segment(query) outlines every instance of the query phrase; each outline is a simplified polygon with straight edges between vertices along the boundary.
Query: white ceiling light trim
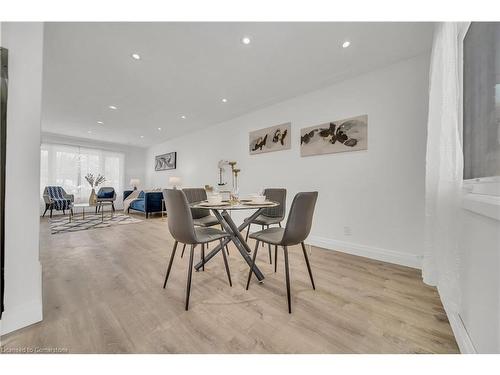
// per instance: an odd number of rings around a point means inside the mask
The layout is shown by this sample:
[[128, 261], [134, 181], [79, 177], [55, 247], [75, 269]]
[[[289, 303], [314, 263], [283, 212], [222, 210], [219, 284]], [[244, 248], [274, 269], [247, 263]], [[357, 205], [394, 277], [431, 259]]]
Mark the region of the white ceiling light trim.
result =
[[351, 42], [349, 41], [344, 41], [342, 45], [343, 48], [348, 48], [351, 44]]
[[136, 60], [140, 60], [141, 58], [142, 57], [138, 54], [136, 53], [132, 53], [134, 54], [131, 54], [131, 57]]
[[112, 110], [116, 110], [119, 108], [117, 106], [113, 105], [109, 105], [108, 108]]
[[247, 45], [251, 43], [251, 39], [249, 37], [245, 36], [246, 37], [243, 37], [241, 41], [242, 41], [243, 44]]

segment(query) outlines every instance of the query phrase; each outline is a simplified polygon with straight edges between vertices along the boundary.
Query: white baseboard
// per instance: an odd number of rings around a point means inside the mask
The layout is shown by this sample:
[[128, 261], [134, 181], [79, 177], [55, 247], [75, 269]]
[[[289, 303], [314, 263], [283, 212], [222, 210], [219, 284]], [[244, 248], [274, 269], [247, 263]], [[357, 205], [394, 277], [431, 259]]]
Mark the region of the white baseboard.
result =
[[448, 319], [450, 323], [452, 330], [458, 345], [461, 353], [464, 354], [477, 354], [477, 350], [476, 350], [472, 341], [459, 314], [455, 313], [447, 313]]
[[0, 321], [0, 334], [4, 335], [16, 330], [41, 321], [43, 317], [42, 308], [42, 302], [38, 300], [34, 300], [22, 305], [10, 307], [5, 310]]
[[422, 257], [418, 255], [406, 253], [380, 248], [357, 244], [315, 236], [310, 236], [306, 241], [307, 244], [327, 249], [364, 257], [396, 264], [410, 267], [420, 269], [422, 265]]
[[458, 307], [450, 303], [448, 299], [443, 290], [438, 287], [438, 292], [445, 311], [447, 316], [455, 338], [460, 350], [461, 354], [477, 354], [477, 351], [475, 347], [471, 338], [468, 333], [464, 323], [457, 311]]

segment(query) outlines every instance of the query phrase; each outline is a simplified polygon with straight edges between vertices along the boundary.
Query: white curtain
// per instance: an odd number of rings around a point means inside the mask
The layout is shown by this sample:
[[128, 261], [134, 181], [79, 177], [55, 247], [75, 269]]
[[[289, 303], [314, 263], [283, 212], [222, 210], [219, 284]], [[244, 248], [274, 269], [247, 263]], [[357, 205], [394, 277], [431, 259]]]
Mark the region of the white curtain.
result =
[[423, 266], [423, 278], [426, 283], [437, 287], [446, 306], [457, 311], [460, 297], [458, 286], [459, 256], [457, 238], [460, 216], [460, 205], [463, 171], [463, 155], [461, 142], [460, 115], [460, 56], [459, 23], [441, 23], [436, 25], [431, 57], [428, 125], [427, 134], [426, 177], [426, 233]]
[[54, 144], [41, 144], [41, 175], [40, 192], [42, 196], [45, 186], [50, 185], [62, 186], [68, 194], [75, 194], [75, 203], [88, 202], [91, 191], [91, 187], [85, 179], [85, 175], [92, 173], [95, 177], [99, 174], [104, 175], [106, 180], [102, 186], [107, 186], [114, 187], [118, 198], [123, 191], [124, 183], [124, 154], [120, 153], [68, 145]]

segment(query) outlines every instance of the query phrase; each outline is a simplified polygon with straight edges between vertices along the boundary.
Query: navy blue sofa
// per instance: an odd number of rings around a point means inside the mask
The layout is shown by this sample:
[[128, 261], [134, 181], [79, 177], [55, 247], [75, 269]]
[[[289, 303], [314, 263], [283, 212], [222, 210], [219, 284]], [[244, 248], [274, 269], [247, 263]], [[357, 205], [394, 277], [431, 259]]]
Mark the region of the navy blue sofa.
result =
[[[141, 191], [137, 199], [132, 202], [129, 208], [137, 211], [144, 212], [147, 219], [150, 213], [162, 212], [162, 206], [163, 192], [147, 192]], [[123, 196], [124, 201], [132, 192], [132, 190], [125, 190]]]

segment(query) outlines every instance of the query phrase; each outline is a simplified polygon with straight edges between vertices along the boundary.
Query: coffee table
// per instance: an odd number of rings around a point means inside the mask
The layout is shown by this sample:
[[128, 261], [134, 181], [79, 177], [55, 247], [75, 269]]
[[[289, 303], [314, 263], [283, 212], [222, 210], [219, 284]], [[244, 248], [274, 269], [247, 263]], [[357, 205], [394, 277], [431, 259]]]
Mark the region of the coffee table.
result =
[[72, 209], [70, 213], [69, 219], [70, 223], [74, 218], [76, 211], [76, 209], [81, 209], [82, 213], [82, 220], [86, 219], [85, 218], [85, 208], [89, 208], [91, 204], [87, 203], [75, 203], [74, 205], [73, 203]]
[[[105, 221], [104, 220], [104, 206], [108, 206], [112, 207], [112, 202], [109, 202], [105, 201], [103, 202], [98, 202], [96, 206], [92, 205], [88, 203], [77, 203], [72, 206], [73, 210], [70, 213], [69, 219], [70, 223], [73, 220], [76, 213], [76, 209], [81, 209], [82, 215], [81, 219], [84, 220], [85, 218], [85, 211], [86, 207], [87, 209], [91, 208], [95, 211], [96, 207], [100, 207], [101, 213], [101, 222]], [[111, 208], [110, 213], [111, 214], [110, 218], [113, 218], [113, 211]]]

